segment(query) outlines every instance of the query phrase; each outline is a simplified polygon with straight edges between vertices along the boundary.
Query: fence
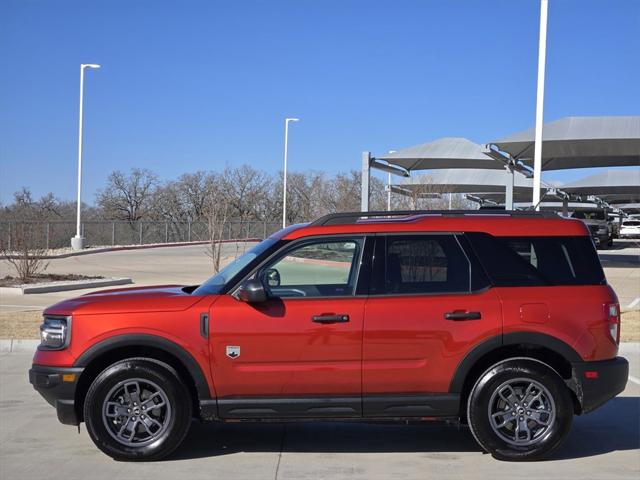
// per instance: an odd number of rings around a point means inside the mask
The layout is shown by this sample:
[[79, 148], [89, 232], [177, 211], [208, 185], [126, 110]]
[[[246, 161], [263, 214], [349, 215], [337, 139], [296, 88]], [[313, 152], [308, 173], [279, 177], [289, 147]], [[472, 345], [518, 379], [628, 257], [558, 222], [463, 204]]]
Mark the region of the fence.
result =
[[[86, 247], [125, 245], [141, 245], [203, 241], [208, 241], [211, 237], [208, 223], [200, 221], [194, 222], [159, 222], [93, 221], [87, 221], [80, 224]], [[70, 240], [76, 233], [76, 222], [60, 221], [49, 222], [0, 222], [0, 247], [10, 250], [17, 247], [19, 243], [28, 244], [29, 249], [56, 249], [70, 246]], [[260, 238], [265, 238], [281, 228], [280, 224], [274, 222], [258, 221], [230, 221], [221, 226], [222, 230], [215, 229], [215, 237], [222, 240]]]

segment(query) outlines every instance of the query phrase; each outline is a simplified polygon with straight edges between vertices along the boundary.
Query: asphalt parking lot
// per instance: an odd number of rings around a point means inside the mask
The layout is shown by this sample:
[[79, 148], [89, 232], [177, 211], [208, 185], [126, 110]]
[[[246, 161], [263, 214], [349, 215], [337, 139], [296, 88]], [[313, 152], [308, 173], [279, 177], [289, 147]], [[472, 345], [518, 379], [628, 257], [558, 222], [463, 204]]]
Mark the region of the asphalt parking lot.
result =
[[465, 479], [473, 478], [511, 479], [631, 479], [640, 476], [640, 344], [624, 344], [621, 353], [630, 359], [632, 380], [622, 394], [598, 410], [583, 417], [576, 417], [572, 431], [564, 447], [551, 459], [543, 462], [519, 464], [500, 462], [482, 453], [467, 429], [428, 424], [405, 425], [362, 423], [216, 424], [194, 424], [185, 442], [175, 454], [166, 461], [151, 463], [125, 463], [113, 461], [94, 447], [82, 425], [80, 435], [75, 428], [59, 424], [54, 411], [29, 385], [26, 374], [32, 360], [29, 354], [10, 353], [0, 356], [0, 478], [5, 479], [147, 479], [166, 479], [187, 478], [191, 480], [218, 478], [227, 480], [268, 479]]

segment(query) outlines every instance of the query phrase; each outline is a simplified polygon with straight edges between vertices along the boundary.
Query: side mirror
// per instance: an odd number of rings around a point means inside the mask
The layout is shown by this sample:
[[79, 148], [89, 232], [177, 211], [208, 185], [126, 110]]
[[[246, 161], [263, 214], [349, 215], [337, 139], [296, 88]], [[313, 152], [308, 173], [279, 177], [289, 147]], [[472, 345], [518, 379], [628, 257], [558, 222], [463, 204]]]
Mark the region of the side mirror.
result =
[[250, 279], [243, 283], [238, 291], [238, 298], [242, 301], [248, 303], [259, 303], [267, 301], [267, 295], [264, 287], [261, 281], [257, 279]]
[[278, 269], [270, 268], [263, 271], [261, 277], [264, 283], [266, 281], [266, 285], [270, 287], [276, 287], [280, 286], [281, 282], [280, 275]]

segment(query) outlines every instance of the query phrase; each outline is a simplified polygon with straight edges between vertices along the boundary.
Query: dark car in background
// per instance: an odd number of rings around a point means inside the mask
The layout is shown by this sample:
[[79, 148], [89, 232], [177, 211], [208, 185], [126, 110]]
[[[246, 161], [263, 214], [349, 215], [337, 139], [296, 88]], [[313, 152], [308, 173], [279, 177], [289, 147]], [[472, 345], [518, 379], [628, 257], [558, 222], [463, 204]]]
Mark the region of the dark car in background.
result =
[[604, 210], [600, 209], [596, 209], [592, 210], [579, 210], [574, 212], [570, 217], [581, 220], [586, 225], [597, 248], [605, 249], [611, 247], [613, 244], [613, 226], [608, 220], [607, 216]]

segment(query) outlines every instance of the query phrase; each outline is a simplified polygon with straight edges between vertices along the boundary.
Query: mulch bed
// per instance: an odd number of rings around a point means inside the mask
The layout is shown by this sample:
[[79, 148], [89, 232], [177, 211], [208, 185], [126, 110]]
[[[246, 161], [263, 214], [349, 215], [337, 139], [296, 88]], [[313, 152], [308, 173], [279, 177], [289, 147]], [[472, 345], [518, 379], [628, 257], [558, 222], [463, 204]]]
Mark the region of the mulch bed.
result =
[[73, 274], [40, 274], [34, 276], [28, 280], [24, 281], [16, 277], [10, 276], [6, 276], [0, 279], [0, 287], [14, 287], [20, 285], [64, 281], [96, 279], [101, 279], [105, 277], [101, 276], [89, 276]]

